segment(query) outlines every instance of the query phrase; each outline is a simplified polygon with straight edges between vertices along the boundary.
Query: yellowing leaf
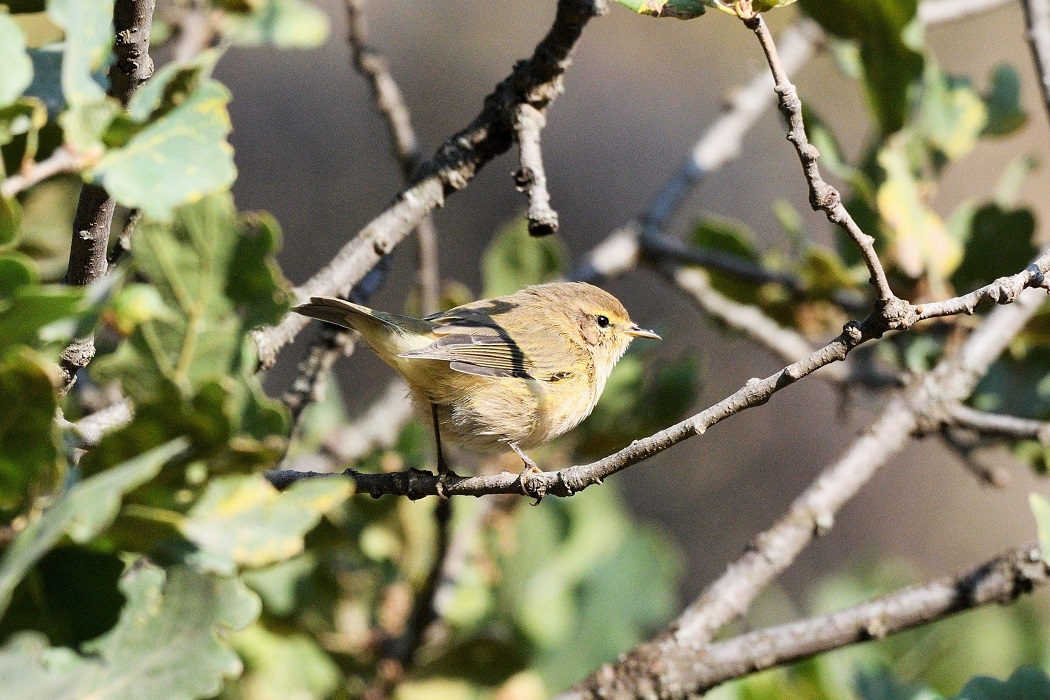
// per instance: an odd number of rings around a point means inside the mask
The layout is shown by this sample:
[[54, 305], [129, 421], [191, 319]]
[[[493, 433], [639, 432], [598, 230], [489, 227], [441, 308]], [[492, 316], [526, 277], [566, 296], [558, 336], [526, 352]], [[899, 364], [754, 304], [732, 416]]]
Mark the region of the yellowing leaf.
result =
[[235, 565], [260, 566], [288, 559], [303, 550], [303, 535], [317, 524], [323, 514], [343, 502], [352, 492], [351, 483], [345, 479], [335, 477], [302, 480], [283, 493], [279, 493], [262, 476], [232, 476], [212, 481], [180, 527], [183, 533], [202, 550], [201, 565], [222, 572], [231, 572]]
[[1037, 525], [1038, 538], [1042, 557], [1045, 562], [1050, 563], [1050, 499], [1034, 492], [1029, 495], [1030, 506]]
[[962, 245], [951, 236], [944, 220], [925, 203], [920, 186], [909, 165], [902, 140], [896, 137], [879, 153], [878, 161], [886, 173], [886, 181], [878, 188], [876, 199], [879, 212], [890, 231], [889, 255], [900, 270], [914, 278], [927, 274], [938, 280], [946, 279], [961, 264], [963, 253]]

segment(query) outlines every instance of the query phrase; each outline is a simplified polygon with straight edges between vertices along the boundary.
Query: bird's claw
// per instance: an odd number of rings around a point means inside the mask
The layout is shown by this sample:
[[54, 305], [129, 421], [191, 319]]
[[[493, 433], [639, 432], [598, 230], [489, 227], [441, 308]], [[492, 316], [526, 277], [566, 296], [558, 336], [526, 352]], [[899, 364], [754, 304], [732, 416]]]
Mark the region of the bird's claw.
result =
[[534, 477], [544, 472], [534, 464], [526, 464], [519, 476], [519, 482], [523, 494], [536, 499], [532, 505], [538, 505], [547, 493], [547, 487], [542, 481], [538, 483], [534, 483]]

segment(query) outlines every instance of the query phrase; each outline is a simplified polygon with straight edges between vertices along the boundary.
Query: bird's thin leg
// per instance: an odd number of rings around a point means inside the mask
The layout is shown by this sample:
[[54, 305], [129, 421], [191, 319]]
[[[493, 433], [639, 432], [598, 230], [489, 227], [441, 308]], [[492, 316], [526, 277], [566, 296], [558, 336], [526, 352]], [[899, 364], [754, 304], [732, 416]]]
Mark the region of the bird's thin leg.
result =
[[449, 471], [443, 452], [440, 433], [440, 427], [438, 417], [438, 409], [436, 405], [432, 403], [432, 416], [436, 445], [438, 473], [441, 476], [446, 475]]

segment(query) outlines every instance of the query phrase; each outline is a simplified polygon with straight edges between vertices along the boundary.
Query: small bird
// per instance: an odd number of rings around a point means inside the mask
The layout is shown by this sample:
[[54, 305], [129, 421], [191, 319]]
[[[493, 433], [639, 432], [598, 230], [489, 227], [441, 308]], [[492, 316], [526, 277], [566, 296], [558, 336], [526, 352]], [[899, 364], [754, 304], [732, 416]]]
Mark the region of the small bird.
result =
[[575, 427], [592, 412], [614, 367], [635, 337], [659, 339], [657, 334], [632, 323], [624, 306], [608, 292], [583, 282], [558, 282], [531, 286], [510, 295], [476, 301], [420, 319], [380, 312], [339, 298], [316, 297], [292, 310], [302, 314], [357, 331], [380, 358], [407, 379], [419, 412], [433, 421], [436, 439], [439, 475], [449, 473], [441, 448], [442, 434], [476, 452], [511, 447], [524, 461], [523, 476], [540, 470], [524, 450], [547, 442]]

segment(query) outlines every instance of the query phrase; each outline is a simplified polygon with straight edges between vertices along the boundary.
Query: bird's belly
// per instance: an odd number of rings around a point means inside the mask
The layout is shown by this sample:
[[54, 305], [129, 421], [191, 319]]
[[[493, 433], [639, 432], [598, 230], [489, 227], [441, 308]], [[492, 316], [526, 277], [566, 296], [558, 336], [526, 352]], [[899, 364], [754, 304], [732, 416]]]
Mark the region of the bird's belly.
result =
[[[457, 396], [439, 397], [436, 403], [442, 436], [475, 451], [502, 450], [510, 441], [525, 449], [542, 444], [573, 428], [590, 413], [596, 398], [591, 391], [571, 386], [568, 381], [551, 383], [534, 380], [480, 378], [474, 385]], [[431, 398], [417, 394], [416, 398], [420, 411], [429, 423]]]

